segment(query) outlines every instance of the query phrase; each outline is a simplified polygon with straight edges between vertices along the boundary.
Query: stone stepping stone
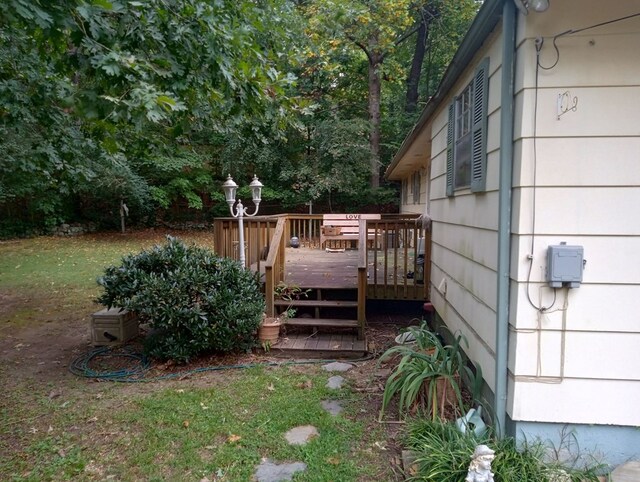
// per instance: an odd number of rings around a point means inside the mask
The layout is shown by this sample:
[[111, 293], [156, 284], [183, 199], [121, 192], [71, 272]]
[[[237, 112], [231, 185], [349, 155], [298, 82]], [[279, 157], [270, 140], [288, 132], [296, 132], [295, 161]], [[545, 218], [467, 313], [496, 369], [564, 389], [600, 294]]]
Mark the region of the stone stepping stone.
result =
[[322, 366], [322, 367], [325, 371], [334, 372], [345, 372], [353, 368], [353, 365], [348, 363], [338, 362], [334, 362], [327, 364]]
[[305, 445], [312, 439], [319, 436], [319, 433], [316, 427], [309, 425], [304, 426], [299, 426], [292, 429], [288, 431], [285, 435], [286, 440], [292, 445]]
[[342, 406], [340, 401], [336, 400], [325, 400], [321, 402], [322, 407], [333, 416], [337, 416], [342, 412], [344, 408]]
[[269, 459], [264, 459], [260, 465], [258, 465], [254, 474], [254, 479], [258, 482], [272, 482], [291, 481], [295, 473], [305, 471], [307, 467], [305, 463], [301, 462], [288, 463], [278, 464]]
[[343, 382], [346, 380], [341, 376], [337, 375], [329, 378], [328, 382], [325, 386], [330, 389], [338, 389], [342, 388]]

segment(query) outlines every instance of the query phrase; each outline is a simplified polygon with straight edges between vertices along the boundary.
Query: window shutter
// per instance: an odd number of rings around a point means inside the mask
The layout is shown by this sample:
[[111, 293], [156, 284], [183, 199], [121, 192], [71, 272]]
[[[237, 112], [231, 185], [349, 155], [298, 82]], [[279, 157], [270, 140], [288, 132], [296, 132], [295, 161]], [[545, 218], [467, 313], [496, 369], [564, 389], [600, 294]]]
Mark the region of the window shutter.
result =
[[485, 191], [486, 187], [487, 140], [487, 121], [488, 99], [489, 94], [488, 89], [488, 80], [489, 58], [485, 58], [478, 67], [474, 75], [473, 106], [472, 118], [471, 175], [471, 192], [480, 192]]
[[454, 117], [455, 101], [450, 104], [448, 111], [447, 143], [446, 162], [446, 196], [453, 196], [454, 192], [454, 121]]

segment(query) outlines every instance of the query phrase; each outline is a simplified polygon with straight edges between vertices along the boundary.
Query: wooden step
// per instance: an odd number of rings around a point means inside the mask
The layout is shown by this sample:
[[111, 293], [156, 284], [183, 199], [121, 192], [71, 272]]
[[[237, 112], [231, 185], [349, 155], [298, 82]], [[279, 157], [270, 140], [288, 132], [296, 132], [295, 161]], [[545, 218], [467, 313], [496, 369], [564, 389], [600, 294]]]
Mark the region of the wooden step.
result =
[[282, 300], [274, 300], [274, 306], [281, 306], [304, 307], [325, 308], [323, 307], [332, 308], [357, 308], [357, 301], [335, 300], [308, 300], [294, 300], [290, 301]]
[[358, 340], [356, 335], [318, 334], [309, 335], [305, 334], [293, 334], [285, 337], [281, 337], [279, 341], [270, 347], [272, 353], [281, 353], [296, 358], [325, 358], [329, 359], [342, 358], [358, 358], [366, 355], [367, 351], [367, 343], [364, 339]]
[[359, 328], [358, 320], [342, 319], [333, 319], [311, 318], [288, 318], [286, 321], [286, 325], [295, 326], [318, 327], [327, 327], [350, 328]]

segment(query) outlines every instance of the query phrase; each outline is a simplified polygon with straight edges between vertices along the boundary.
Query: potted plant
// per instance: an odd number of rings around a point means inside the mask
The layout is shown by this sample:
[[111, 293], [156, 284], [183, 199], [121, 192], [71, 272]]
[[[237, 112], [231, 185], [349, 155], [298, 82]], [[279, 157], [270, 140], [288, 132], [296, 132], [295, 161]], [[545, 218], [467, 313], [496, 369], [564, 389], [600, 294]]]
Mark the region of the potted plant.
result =
[[297, 285], [280, 282], [273, 291], [276, 298], [287, 301], [289, 304], [281, 313], [274, 317], [267, 317], [265, 314], [259, 328], [258, 335], [259, 339], [264, 347], [267, 343], [270, 347], [278, 341], [281, 326], [285, 323], [287, 319], [295, 316], [296, 310], [293, 306], [295, 301], [307, 296], [309, 290], [303, 290]]
[[462, 334], [456, 334], [453, 338], [453, 343], [445, 346], [435, 334], [428, 329], [425, 321], [418, 327], [412, 327], [408, 330], [416, 343], [395, 346], [384, 352], [380, 362], [400, 356], [400, 361], [387, 380], [384, 391], [380, 419], [394, 396], [399, 395], [399, 407], [401, 415], [404, 411], [422, 410], [435, 419], [444, 415], [447, 408], [456, 413], [464, 413], [464, 408], [460, 386], [460, 376], [463, 372], [471, 383], [475, 396], [479, 391], [479, 385], [482, 381], [481, 369], [477, 365], [475, 372], [467, 365], [467, 359], [462, 350], [461, 344], [468, 344]]

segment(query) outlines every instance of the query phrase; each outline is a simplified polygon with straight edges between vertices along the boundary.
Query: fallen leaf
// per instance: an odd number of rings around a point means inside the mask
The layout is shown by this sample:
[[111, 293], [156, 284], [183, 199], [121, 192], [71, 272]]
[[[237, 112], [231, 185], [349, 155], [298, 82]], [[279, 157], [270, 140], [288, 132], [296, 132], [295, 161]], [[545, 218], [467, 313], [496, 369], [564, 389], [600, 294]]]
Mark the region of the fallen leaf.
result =
[[301, 389], [308, 389], [312, 388], [312, 381], [308, 379], [308, 380], [298, 384], [297, 387]]
[[338, 465], [340, 462], [338, 458], [334, 457], [330, 457], [326, 459], [326, 462], [333, 465]]
[[238, 442], [241, 438], [241, 436], [233, 434], [227, 438], [227, 442], [232, 443]]
[[87, 422], [96, 422], [98, 421], [98, 417], [96, 416], [94, 416], [87, 420]]
[[273, 383], [272, 383], [267, 386], [267, 390], [271, 391], [275, 391], [275, 387], [274, 387]]

